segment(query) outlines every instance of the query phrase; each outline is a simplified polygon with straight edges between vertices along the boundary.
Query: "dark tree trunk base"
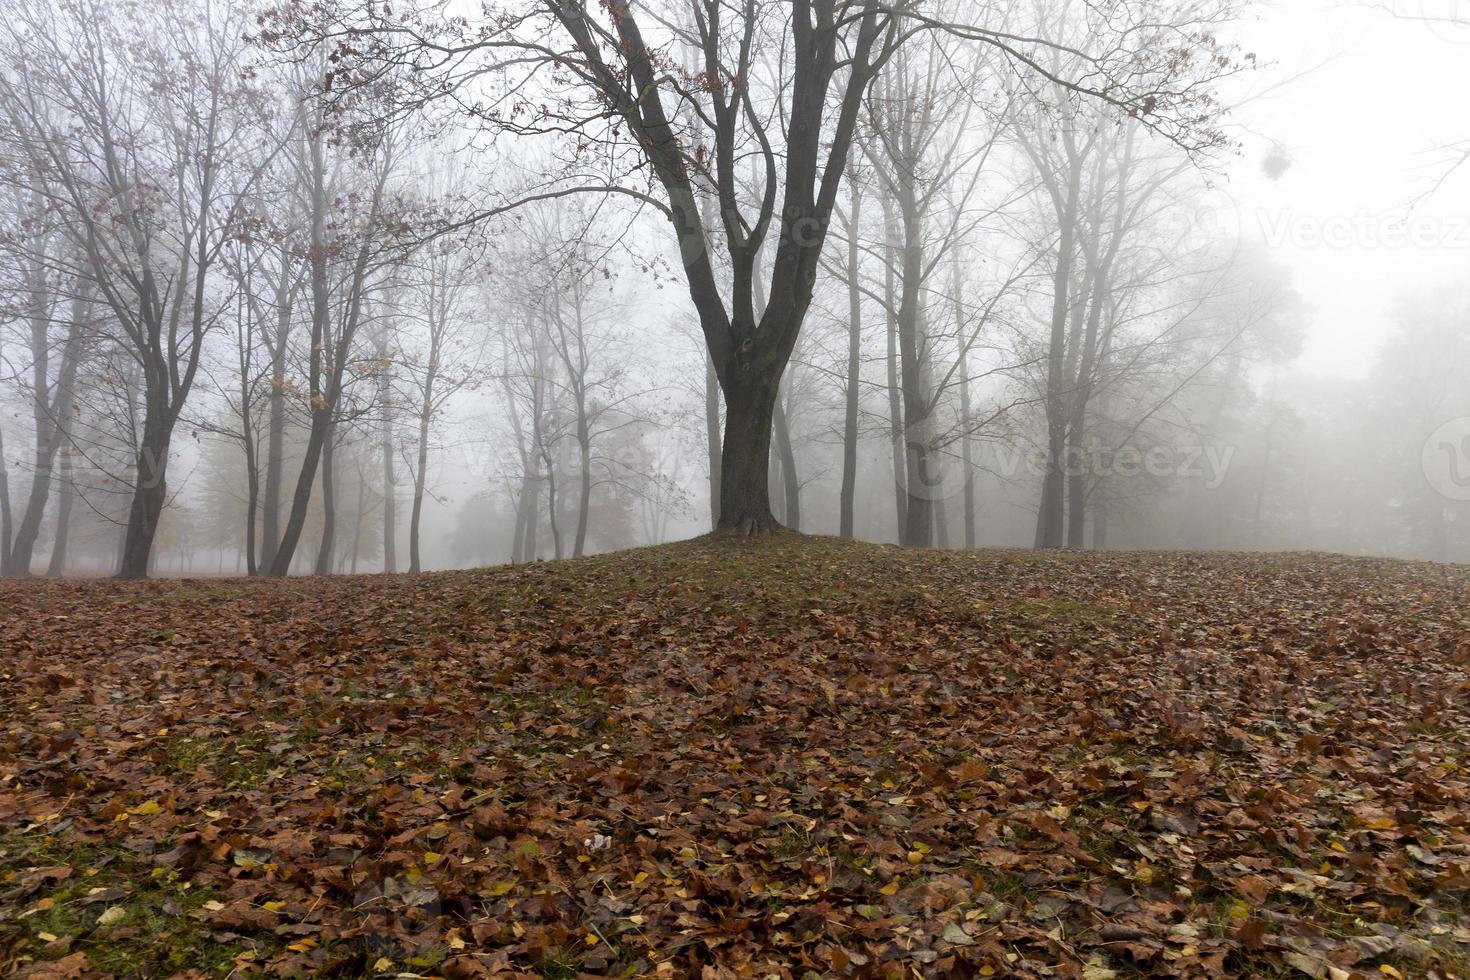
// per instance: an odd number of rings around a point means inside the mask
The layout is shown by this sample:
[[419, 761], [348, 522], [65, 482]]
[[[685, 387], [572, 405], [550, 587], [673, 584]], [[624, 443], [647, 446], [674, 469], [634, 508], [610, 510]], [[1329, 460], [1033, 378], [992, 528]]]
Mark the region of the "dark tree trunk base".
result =
[[799, 539], [805, 537], [800, 531], [794, 530], [778, 522], [772, 517], [764, 519], [749, 517], [729, 525], [724, 522], [705, 538], [717, 542], [745, 542], [763, 540], [774, 538]]

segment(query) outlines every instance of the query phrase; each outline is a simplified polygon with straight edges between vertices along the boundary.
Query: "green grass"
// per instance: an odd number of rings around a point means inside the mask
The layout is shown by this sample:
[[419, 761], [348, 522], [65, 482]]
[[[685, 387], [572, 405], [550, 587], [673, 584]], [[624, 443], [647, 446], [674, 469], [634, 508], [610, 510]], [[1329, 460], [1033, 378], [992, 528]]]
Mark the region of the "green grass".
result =
[[[192, 968], [211, 976], [222, 976], [233, 970], [235, 959], [248, 948], [241, 943], [222, 941], [201, 921], [190, 914], [216, 897], [211, 889], [194, 887], [171, 871], [155, 867], [124, 848], [66, 844], [41, 836], [0, 854], [0, 880], [30, 868], [67, 867], [73, 870], [70, 878], [40, 890], [23, 913], [0, 930], [16, 929], [38, 947], [65, 945], [68, 952], [84, 951], [93, 967], [120, 977], [168, 976]], [[87, 900], [111, 888], [125, 889], [126, 895], [100, 902]], [[109, 909], [121, 910], [121, 917], [104, 926], [99, 922]]]

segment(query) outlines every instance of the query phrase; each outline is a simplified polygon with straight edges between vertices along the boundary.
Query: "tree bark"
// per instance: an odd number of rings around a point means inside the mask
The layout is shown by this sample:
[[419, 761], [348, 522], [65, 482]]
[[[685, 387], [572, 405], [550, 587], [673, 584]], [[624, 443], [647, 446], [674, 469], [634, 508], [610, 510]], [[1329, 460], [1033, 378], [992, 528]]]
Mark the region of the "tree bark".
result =
[[546, 481], [547, 485], [548, 513], [548, 522], [553, 541], [553, 557], [558, 560], [563, 557], [563, 548], [561, 532], [557, 512], [558, 500], [555, 471], [551, 458], [547, 457]]
[[51, 493], [53, 466], [64, 431], [58, 421], [71, 407], [89, 303], [84, 279], [78, 285], [78, 292], [72, 303], [71, 320], [62, 350], [55, 389], [50, 380], [50, 303], [43, 272], [33, 276], [34, 303], [31, 320], [32, 370], [32, 412], [35, 438], [31, 488], [21, 519], [14, 529], [5, 563], [0, 571], [9, 576], [29, 576], [42, 522]]
[[1093, 508], [1092, 537], [1092, 551], [1104, 551], [1108, 549], [1108, 511], [1106, 499], [1098, 499]]
[[583, 409], [579, 405], [579, 417], [577, 425], [577, 439], [579, 451], [580, 479], [578, 510], [578, 520], [574, 544], [573, 557], [582, 557], [585, 551], [585, 544], [588, 532], [592, 486], [590, 434]]
[[964, 477], [962, 493], [964, 548], [973, 551], [977, 542], [974, 453], [974, 427], [969, 356], [971, 342], [965, 340], [966, 320], [963, 301], [960, 248], [955, 248], [952, 253], [951, 272], [951, 297], [956, 334], [960, 339], [959, 360], [961, 415], [961, 459]]
[[67, 569], [67, 555], [75, 493], [74, 473], [71, 448], [69, 444], [59, 449], [61, 478], [58, 493], [57, 523], [46, 575], [51, 578], [61, 577]]
[[0, 426], [0, 567], [9, 563], [10, 545], [13, 534], [13, 516], [10, 492], [8, 466], [5, 457], [3, 426]]
[[537, 506], [538, 491], [534, 480], [528, 472], [523, 478], [517, 502], [516, 523], [512, 551], [512, 564], [519, 564], [527, 562], [534, 558], [535, 546], [532, 515]]
[[898, 319], [898, 335], [905, 452], [907, 500], [905, 510], [906, 519], [900, 543], [908, 547], [929, 547], [933, 542], [933, 493], [934, 481], [932, 449], [929, 444], [930, 402], [924, 361], [926, 344], [922, 323], [921, 296], [923, 256], [919, 225], [906, 213], [904, 217], [903, 279]]
[[122, 549], [118, 578], [125, 580], [138, 580], [148, 577], [152, 548], [167, 495], [166, 474], [172, 431], [172, 420], [167, 409], [157, 404], [162, 394], [148, 385], [142, 438], [135, 460], [135, 484]]
[[286, 422], [286, 367], [287, 347], [292, 315], [292, 290], [287, 281], [287, 249], [283, 245], [281, 278], [277, 285], [276, 307], [277, 313], [276, 335], [270, 347], [271, 361], [271, 387], [268, 403], [266, 464], [261, 521], [261, 541], [258, 567], [252, 574], [272, 568], [281, 537], [280, 512], [283, 481], [283, 459]]
[[862, 307], [859, 280], [861, 271], [858, 243], [858, 231], [862, 197], [860, 184], [854, 180], [851, 184], [850, 212], [848, 217], [847, 270], [849, 307], [848, 352], [846, 381], [843, 450], [843, 468], [840, 495], [839, 535], [850, 540], [855, 534], [855, 496], [857, 476], [861, 351]]
[[898, 260], [892, 232], [894, 219], [890, 201], [885, 195], [883, 205], [886, 234], [886, 251], [884, 293], [886, 314], [886, 361], [893, 474], [897, 523], [895, 533], [897, 540], [903, 541], [908, 522], [907, 507], [908, 502], [906, 444], [903, 428], [902, 392], [899, 375], [898, 330], [898, 301], [894, 263]]
[[725, 385], [726, 419], [721, 460], [720, 526], [745, 539], [771, 533], [779, 527], [770, 509], [769, 484], [769, 465], [774, 412], [779, 389], [779, 374], [771, 369], [749, 371]]
[[[288, 518], [269, 574], [281, 578], [289, 573], [304, 528], [313, 487], [326, 443], [331, 437], [343, 388], [343, 382], [361, 316], [372, 242], [370, 229], [364, 231], [348, 281], [346, 309], [333, 339], [330, 324], [332, 313], [328, 264], [329, 243], [326, 236], [328, 194], [322, 135], [318, 134], [310, 139], [310, 250], [309, 273], [312, 298], [311, 351], [309, 357], [310, 431]], [[390, 147], [374, 178], [367, 225], [371, 229], [381, 213], [384, 192], [393, 157]], [[324, 534], [324, 545], [330, 543], [330, 526]], [[324, 356], [330, 354], [330, 364], [324, 364]], [[323, 479], [324, 492], [329, 481]]]
[[388, 362], [387, 333], [385, 328], [377, 344], [377, 352], [383, 367], [383, 376], [380, 383], [379, 400], [382, 417], [382, 428], [380, 445], [383, 487], [383, 551], [384, 571], [391, 574], [397, 572], [396, 484], [394, 434], [394, 416], [391, 366]]
[[[800, 487], [787, 413], [785, 406], [785, 398], [779, 391], [774, 405], [773, 422], [773, 432], [781, 473], [781, 483], [784, 494], [784, 507], [783, 516], [785, 525], [792, 530], [800, 531]], [[790, 386], [781, 385], [789, 391]]]
[[322, 535], [314, 567], [315, 575], [327, 575], [331, 573], [335, 542], [337, 518], [335, 475], [336, 419], [328, 419], [324, 443], [321, 448], [321, 489], [323, 524]]
[[[1067, 329], [1071, 305], [1070, 291], [1075, 261], [1078, 208], [1081, 191], [1083, 155], [1077, 154], [1072, 132], [1064, 133], [1068, 167], [1065, 189], [1048, 184], [1058, 218], [1059, 234], [1053, 281], [1053, 295], [1044, 400], [1047, 445], [1046, 464], [1034, 543], [1037, 548], [1061, 548], [1064, 538], [1064, 496], [1063, 467], [1066, 450], [1067, 418], [1066, 365]], [[1023, 142], [1023, 147], [1032, 152], [1031, 148]]]
[[366, 481], [359, 465], [356, 493], [356, 505], [354, 515], [353, 533], [350, 554], [350, 570], [352, 574], [356, 574], [358, 570], [359, 555], [361, 551], [362, 531], [364, 523]]
[[426, 487], [428, 456], [428, 444], [432, 413], [433, 379], [435, 368], [431, 366], [425, 392], [425, 400], [419, 415], [417, 466], [415, 476], [409, 528], [410, 572], [416, 574], [422, 571], [420, 544], [422, 510]]
[[712, 358], [706, 349], [705, 356], [705, 421], [708, 457], [711, 527], [719, 527], [720, 521], [722, 448], [721, 427], [721, 391]]

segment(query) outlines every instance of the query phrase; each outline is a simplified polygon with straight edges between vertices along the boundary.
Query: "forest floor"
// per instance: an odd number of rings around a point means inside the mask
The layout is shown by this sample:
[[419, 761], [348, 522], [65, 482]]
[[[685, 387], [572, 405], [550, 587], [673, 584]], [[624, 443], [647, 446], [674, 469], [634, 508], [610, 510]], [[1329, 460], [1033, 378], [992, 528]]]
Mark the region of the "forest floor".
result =
[[705, 540], [582, 560], [465, 573], [279, 581], [0, 583], [0, 973], [33, 977], [281, 975], [795, 977], [1470, 976], [1470, 568], [1313, 556], [920, 552], [785, 536], [749, 546]]

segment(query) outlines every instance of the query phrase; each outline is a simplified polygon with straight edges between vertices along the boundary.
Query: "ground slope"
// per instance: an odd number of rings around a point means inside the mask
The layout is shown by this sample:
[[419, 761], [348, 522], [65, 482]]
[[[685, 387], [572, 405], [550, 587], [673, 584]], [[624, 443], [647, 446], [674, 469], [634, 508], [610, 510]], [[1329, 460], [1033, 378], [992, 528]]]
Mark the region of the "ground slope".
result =
[[1470, 947], [1470, 629], [1470, 569], [1325, 557], [909, 552], [822, 539], [747, 544], [692, 543], [577, 561], [471, 573], [277, 582], [7, 583], [0, 588], [0, 970], [39, 976], [286, 974], [784, 976], [1464, 976]]

